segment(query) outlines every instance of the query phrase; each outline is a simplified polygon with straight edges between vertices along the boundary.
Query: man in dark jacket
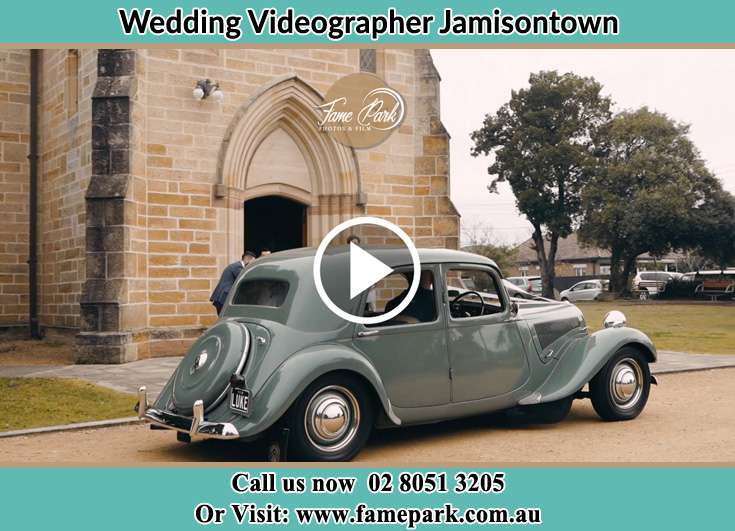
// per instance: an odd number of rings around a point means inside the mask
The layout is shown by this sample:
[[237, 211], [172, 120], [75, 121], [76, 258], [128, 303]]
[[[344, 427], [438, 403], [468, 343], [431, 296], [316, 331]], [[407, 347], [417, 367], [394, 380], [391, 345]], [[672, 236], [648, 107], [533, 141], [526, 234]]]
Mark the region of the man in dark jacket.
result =
[[[430, 322], [436, 319], [435, 302], [433, 287], [433, 277], [432, 272], [424, 269], [421, 273], [419, 286], [414, 297], [406, 308], [401, 312], [401, 316], [405, 316], [413, 318], [420, 322]], [[385, 314], [396, 308], [407, 294], [409, 290], [407, 287], [402, 293], [387, 303], [385, 307]], [[413, 280], [413, 273], [403, 273], [410, 288], [410, 286]]]
[[210, 300], [215, 307], [218, 316], [220, 315], [222, 308], [233, 285], [242, 270], [251, 262], [255, 259], [254, 253], [247, 251], [242, 255], [241, 260], [231, 263], [225, 268], [217, 285], [211, 295]]

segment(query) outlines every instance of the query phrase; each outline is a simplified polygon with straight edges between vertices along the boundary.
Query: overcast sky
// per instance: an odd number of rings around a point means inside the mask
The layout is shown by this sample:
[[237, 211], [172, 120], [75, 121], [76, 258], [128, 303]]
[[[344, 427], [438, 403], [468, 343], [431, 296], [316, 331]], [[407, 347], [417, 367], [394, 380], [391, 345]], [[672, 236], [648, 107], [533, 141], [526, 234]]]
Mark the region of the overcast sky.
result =
[[462, 215], [463, 228], [478, 225], [491, 226], [495, 239], [508, 243], [520, 241], [530, 235], [530, 226], [516, 210], [514, 197], [507, 184], [501, 185], [499, 194], [489, 194], [485, 187], [491, 181], [486, 171], [489, 159], [470, 157], [470, 133], [480, 127], [485, 114], [496, 110], [510, 98], [511, 90], [527, 86], [529, 73], [541, 70], [555, 70], [595, 77], [603, 86], [603, 93], [611, 96], [617, 110], [646, 105], [677, 120], [691, 124], [690, 136], [700, 150], [710, 169], [720, 177], [729, 191], [735, 191], [735, 50], [432, 50], [434, 60], [442, 78], [441, 93], [442, 120], [451, 135], [451, 197]]

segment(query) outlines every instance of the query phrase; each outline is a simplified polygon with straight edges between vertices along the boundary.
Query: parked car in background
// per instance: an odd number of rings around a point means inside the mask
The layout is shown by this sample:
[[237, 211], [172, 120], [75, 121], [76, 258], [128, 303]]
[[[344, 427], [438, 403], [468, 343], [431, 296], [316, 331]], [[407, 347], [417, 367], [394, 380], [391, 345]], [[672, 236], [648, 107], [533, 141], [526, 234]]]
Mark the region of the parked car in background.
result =
[[658, 271], [641, 271], [634, 277], [632, 288], [633, 292], [637, 294], [641, 300], [647, 300], [649, 297], [658, 295], [664, 292], [669, 284], [675, 280], [683, 276], [681, 273]]
[[529, 293], [539, 295], [543, 292], [541, 276], [534, 276], [520, 277], [516, 276], [514, 277], [507, 277], [506, 280], [523, 290]]
[[[665, 291], [656, 293], [658, 297], [664, 297], [670, 299], [683, 299], [703, 297], [715, 300], [722, 298], [732, 298], [735, 290], [735, 268], [726, 268], [722, 270], [707, 270], [691, 271], [680, 275], [676, 279], [677, 273], [671, 273], [676, 277], [666, 284]], [[638, 293], [644, 299], [652, 293]]]
[[594, 279], [579, 282], [566, 290], [563, 290], [560, 294], [560, 300], [565, 301], [575, 302], [582, 301], [592, 301], [597, 300], [602, 293], [609, 290], [609, 280]]
[[678, 279], [681, 281], [695, 282], [700, 282], [705, 279], [712, 278], [735, 278], [735, 268], [728, 267], [724, 269], [691, 271], [684, 274]]
[[708, 279], [724, 277], [724, 278], [731, 277], [735, 277], [735, 269], [729, 268], [722, 270], [703, 270], [686, 272], [680, 276], [677, 280], [682, 283], [700, 283], [704, 280]]

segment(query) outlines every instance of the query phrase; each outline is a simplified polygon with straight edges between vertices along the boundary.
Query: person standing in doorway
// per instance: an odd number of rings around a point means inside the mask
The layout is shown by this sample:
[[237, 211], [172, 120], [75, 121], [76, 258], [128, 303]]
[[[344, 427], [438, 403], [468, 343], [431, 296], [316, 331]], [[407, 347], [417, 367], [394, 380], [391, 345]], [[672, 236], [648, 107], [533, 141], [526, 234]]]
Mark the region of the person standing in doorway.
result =
[[217, 285], [211, 295], [210, 300], [214, 306], [218, 316], [219, 316], [229, 293], [237, 278], [244, 268], [256, 258], [254, 253], [247, 251], [242, 255], [241, 260], [229, 264], [224, 270]]

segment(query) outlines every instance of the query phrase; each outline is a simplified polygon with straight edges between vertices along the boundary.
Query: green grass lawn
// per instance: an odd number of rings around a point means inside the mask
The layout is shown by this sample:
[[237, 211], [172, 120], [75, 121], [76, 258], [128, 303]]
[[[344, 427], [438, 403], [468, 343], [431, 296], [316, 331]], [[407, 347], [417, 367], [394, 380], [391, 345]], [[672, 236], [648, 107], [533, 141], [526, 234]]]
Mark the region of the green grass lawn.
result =
[[55, 378], [0, 378], [0, 431], [5, 431], [71, 423], [133, 416], [136, 396], [118, 392], [79, 380]]
[[605, 314], [612, 309], [618, 309], [626, 315], [628, 325], [641, 330], [651, 338], [658, 349], [711, 354], [735, 354], [735, 305], [684, 304], [672, 303], [660, 304], [613, 301], [611, 302], [599, 302], [579, 303], [578, 307], [582, 310], [591, 331], [600, 329]]

